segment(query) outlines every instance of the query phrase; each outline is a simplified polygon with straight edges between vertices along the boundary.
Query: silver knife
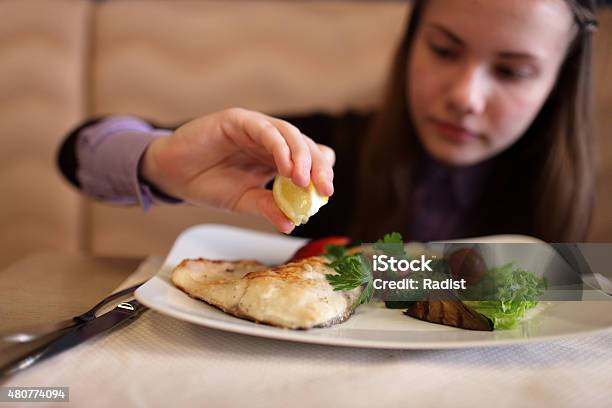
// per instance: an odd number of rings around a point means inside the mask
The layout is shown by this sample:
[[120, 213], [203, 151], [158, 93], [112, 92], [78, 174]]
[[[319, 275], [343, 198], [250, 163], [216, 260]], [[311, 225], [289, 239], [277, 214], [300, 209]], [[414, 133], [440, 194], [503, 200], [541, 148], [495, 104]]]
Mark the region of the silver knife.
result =
[[121, 303], [112, 310], [89, 321], [80, 324], [70, 329], [64, 334], [25, 354], [11, 361], [0, 367], [0, 380], [3, 380], [14, 374], [50, 357], [51, 357], [112, 329], [121, 325], [127, 324], [138, 318], [147, 308], [134, 299], [128, 302]]

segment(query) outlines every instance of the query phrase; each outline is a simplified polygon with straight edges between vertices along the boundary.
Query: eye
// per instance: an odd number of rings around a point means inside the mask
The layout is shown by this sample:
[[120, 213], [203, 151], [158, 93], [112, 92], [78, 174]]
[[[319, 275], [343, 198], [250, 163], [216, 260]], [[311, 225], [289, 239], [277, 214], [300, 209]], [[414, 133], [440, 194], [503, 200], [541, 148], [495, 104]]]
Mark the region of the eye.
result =
[[440, 46], [430, 43], [429, 46], [431, 50], [434, 54], [442, 59], [451, 60], [455, 59], [458, 55], [458, 51], [455, 50], [449, 47]]
[[522, 67], [518, 68], [504, 65], [500, 65], [495, 68], [495, 72], [501, 79], [511, 81], [517, 81], [531, 78], [535, 76], [535, 72], [532, 68], [526, 67]]

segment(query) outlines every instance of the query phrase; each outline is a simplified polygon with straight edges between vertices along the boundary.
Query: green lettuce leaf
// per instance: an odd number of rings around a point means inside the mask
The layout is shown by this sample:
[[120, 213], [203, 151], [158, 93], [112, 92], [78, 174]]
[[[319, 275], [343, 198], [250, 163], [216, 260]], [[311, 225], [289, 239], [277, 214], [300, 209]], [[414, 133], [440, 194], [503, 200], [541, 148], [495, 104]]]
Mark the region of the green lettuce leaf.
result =
[[516, 267], [512, 263], [503, 266], [490, 269], [480, 282], [463, 291], [459, 295], [465, 304], [477, 312], [482, 314], [492, 321], [495, 329], [507, 329], [515, 327], [524, 317], [527, 310], [535, 307], [538, 303], [538, 297], [546, 290], [546, 280], [537, 276], [533, 273]]

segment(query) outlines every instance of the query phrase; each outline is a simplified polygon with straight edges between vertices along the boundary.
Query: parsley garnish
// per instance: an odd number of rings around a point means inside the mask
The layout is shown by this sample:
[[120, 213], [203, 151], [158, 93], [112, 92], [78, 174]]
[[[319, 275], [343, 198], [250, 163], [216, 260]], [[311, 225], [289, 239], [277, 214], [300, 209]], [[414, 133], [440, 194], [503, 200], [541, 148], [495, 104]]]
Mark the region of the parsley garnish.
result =
[[335, 291], [348, 291], [359, 287], [365, 284], [366, 285], [352, 309], [354, 309], [361, 304], [369, 302], [373, 295], [373, 281], [372, 274], [368, 266], [362, 260], [362, 254], [354, 254], [352, 255], [345, 255], [332, 261], [329, 266], [337, 272], [337, 274], [330, 274], [326, 275], [327, 280]]
[[363, 271], [363, 265], [360, 254], [353, 254], [355, 255], [344, 256], [333, 261], [328, 265], [337, 272], [337, 274], [331, 275], [326, 275], [327, 279], [335, 290], [345, 291], [354, 289], [365, 283], [368, 283], [368, 276]]
[[[354, 307], [367, 303], [372, 299], [374, 291], [373, 284], [373, 275], [369, 265], [360, 254], [347, 255], [345, 246], [327, 245], [325, 255], [330, 261], [329, 266], [338, 273], [325, 275], [328, 281], [335, 291], [349, 291], [364, 285], [365, 286]], [[385, 234], [383, 239], [374, 244], [374, 249], [381, 250], [390, 255], [396, 255], [405, 256], [404, 246], [401, 235], [398, 233]]]
[[382, 240], [378, 240], [376, 244], [402, 244], [403, 246], [403, 240], [401, 234], [396, 232], [391, 232], [393, 233], [385, 234], [385, 235]]
[[380, 251], [389, 256], [402, 257], [406, 257], [407, 255], [405, 251], [403, 240], [401, 234], [394, 232], [385, 235], [382, 240], [379, 239], [374, 245], [374, 249]]

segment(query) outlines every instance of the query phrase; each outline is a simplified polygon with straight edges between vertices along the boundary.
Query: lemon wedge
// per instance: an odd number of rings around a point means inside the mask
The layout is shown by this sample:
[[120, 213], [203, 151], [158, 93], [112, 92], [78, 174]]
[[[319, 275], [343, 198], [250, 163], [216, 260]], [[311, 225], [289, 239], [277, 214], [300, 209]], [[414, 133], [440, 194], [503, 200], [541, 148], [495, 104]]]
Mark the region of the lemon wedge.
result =
[[297, 226], [306, 223], [312, 215], [316, 214], [320, 208], [328, 202], [329, 197], [320, 195], [312, 183], [306, 188], [299, 187], [288, 178], [280, 176], [276, 176], [273, 185], [273, 197], [280, 210]]

